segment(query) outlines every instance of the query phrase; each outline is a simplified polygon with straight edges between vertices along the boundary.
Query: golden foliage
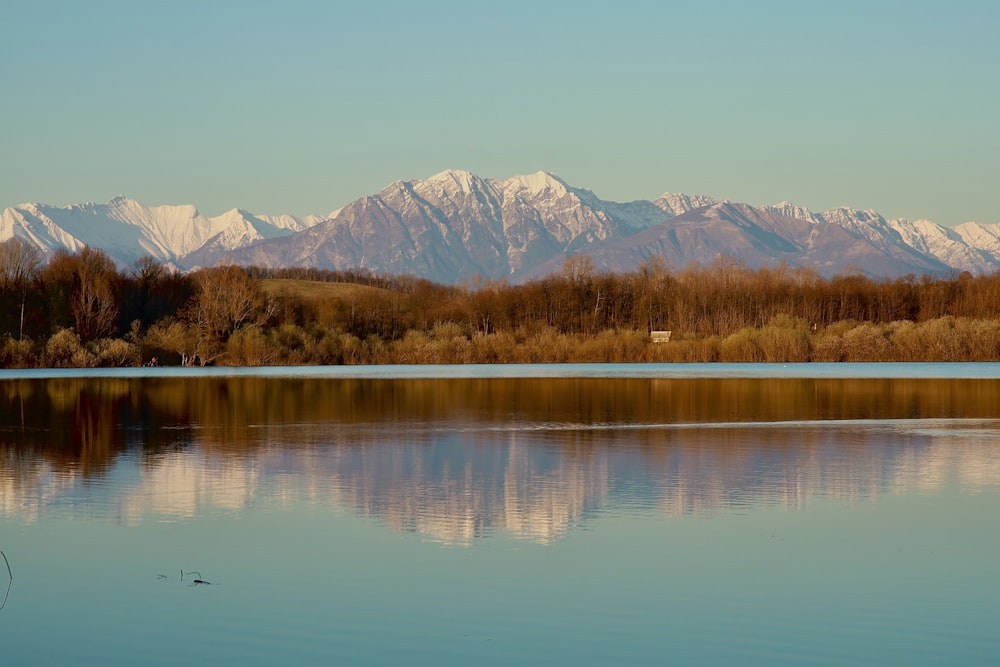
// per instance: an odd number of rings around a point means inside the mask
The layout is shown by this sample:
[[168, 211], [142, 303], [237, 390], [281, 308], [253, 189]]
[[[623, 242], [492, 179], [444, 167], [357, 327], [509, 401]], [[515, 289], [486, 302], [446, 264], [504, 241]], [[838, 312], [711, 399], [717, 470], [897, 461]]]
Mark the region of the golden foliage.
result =
[[[201, 270], [182, 279], [146, 260], [130, 274], [119, 275], [93, 251], [78, 256], [62, 253], [17, 295], [1, 283], [0, 331], [6, 332], [0, 350], [0, 366], [137, 365], [155, 355], [167, 364], [275, 364], [671, 362], [930, 361], [1000, 361], [1000, 276], [909, 277], [879, 281], [856, 273], [825, 280], [813, 271], [778, 266], [754, 269], [730, 258], [674, 271], [658, 256], [642, 262], [633, 273], [601, 274], [587, 256], [572, 257], [555, 275], [518, 285], [476, 279], [454, 288], [411, 277], [285, 269], [273, 270], [224, 266]], [[648, 333], [654, 330], [672, 330], [671, 342], [652, 345]], [[131, 347], [107, 336], [108, 327], [129, 332], [121, 336]], [[41, 301], [44, 307], [30, 309], [22, 324], [21, 305]], [[109, 303], [108, 294], [121, 294], [122, 304]], [[27, 342], [13, 343], [25, 329]]]
[[71, 329], [62, 329], [52, 336], [45, 345], [44, 364], [49, 367], [60, 368], [80, 368], [95, 367], [97, 363], [97, 358], [83, 347], [80, 337]]

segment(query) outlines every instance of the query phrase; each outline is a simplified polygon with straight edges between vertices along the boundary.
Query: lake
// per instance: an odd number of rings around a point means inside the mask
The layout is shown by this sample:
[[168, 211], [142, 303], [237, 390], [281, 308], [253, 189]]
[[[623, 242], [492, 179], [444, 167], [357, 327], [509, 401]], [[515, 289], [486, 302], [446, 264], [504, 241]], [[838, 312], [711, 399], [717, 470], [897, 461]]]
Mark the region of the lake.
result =
[[994, 664], [1000, 651], [1000, 530], [1000, 366], [993, 364], [638, 365], [151, 369], [0, 371], [0, 552], [0, 642], [4, 664], [103, 665], [381, 665]]

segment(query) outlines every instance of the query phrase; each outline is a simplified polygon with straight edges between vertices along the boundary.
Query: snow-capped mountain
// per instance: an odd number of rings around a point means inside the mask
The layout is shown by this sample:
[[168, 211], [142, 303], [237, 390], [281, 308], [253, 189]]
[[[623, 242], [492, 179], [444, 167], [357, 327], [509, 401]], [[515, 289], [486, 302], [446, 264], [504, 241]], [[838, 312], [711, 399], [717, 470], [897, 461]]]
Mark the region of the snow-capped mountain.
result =
[[943, 227], [927, 220], [910, 221], [904, 218], [887, 219], [877, 211], [870, 209], [861, 211], [847, 207], [840, 207], [818, 214], [788, 202], [783, 202], [779, 205], [760, 207], [764, 210], [802, 219], [818, 224], [833, 224], [841, 226], [868, 240], [875, 245], [889, 251], [895, 248], [907, 248], [921, 256], [932, 256], [951, 269], [976, 273], [992, 273], [1000, 268], [1000, 225], [983, 225], [972, 221], [952, 228]]
[[[813, 268], [827, 276], [850, 270], [881, 277], [911, 274], [946, 274], [954, 270], [984, 273], [1000, 258], [1000, 227], [985, 225], [969, 227], [967, 236], [929, 223], [887, 219], [877, 212], [840, 208], [818, 214], [788, 202], [759, 208], [700, 195], [666, 193], [656, 200], [621, 203], [602, 200], [590, 191], [573, 187], [554, 175], [543, 172], [501, 180], [484, 179], [466, 171], [446, 171], [425, 180], [400, 181], [371, 196], [359, 199], [305, 232], [244, 247], [225, 255], [226, 260], [241, 264], [335, 268], [363, 267], [391, 273], [409, 273], [450, 284], [475, 275], [516, 280], [540, 277], [557, 270], [568, 255], [590, 254], [599, 270], [630, 271], [643, 259], [658, 253], [674, 267], [710, 263], [720, 256], [734, 257], [753, 267], [782, 264]], [[987, 252], [965, 239], [998, 246]]]
[[603, 200], [589, 190], [572, 186], [553, 174], [542, 172], [499, 180], [450, 169], [428, 178], [394, 182], [378, 193], [359, 198], [324, 217], [264, 216], [236, 209], [215, 217], [204, 217], [192, 206], [147, 206], [120, 196], [103, 205], [90, 203], [60, 208], [31, 203], [9, 208], [0, 215], [0, 242], [15, 235], [48, 253], [60, 247], [75, 251], [87, 245], [104, 249], [123, 267], [146, 255], [186, 270], [221, 262], [275, 267], [362, 268], [377, 272], [409, 274], [451, 284], [474, 276], [522, 281], [556, 271], [568, 256], [589, 254], [598, 270], [627, 271], [654, 254], [676, 268], [732, 256], [752, 267], [781, 264], [813, 268], [825, 276], [857, 270], [879, 278], [910, 274], [991, 273], [1000, 269], [1000, 224], [966, 223], [949, 229], [925, 220], [888, 219], [876, 211], [842, 207], [819, 213], [789, 202], [758, 207], [701, 195], [666, 193], [656, 199], [622, 203]]
[[203, 217], [194, 206], [148, 206], [119, 195], [105, 204], [85, 203], [62, 208], [38, 204], [25, 204], [4, 210], [0, 217], [0, 241], [16, 236], [34, 245], [47, 254], [61, 247], [74, 252], [85, 246], [97, 247], [105, 251], [120, 265], [128, 266], [141, 257], [148, 255], [162, 262], [188, 268], [196, 264], [214, 263], [221, 253], [261, 240], [292, 234], [318, 222], [319, 218], [296, 218], [292, 216], [255, 216], [237, 208], [216, 217]]
[[[593, 244], [587, 250], [595, 266], [612, 271], [633, 270], [639, 261], [658, 255], [670, 266], [681, 268], [695, 262], [706, 265], [724, 257], [737, 259], [754, 268], [781, 264], [793, 267], [812, 268], [822, 275], [830, 276], [847, 271], [858, 271], [875, 276], [893, 276], [909, 274], [946, 274], [952, 269], [929, 254], [921, 254], [902, 244], [883, 243], [881, 238], [872, 240], [841, 225], [811, 221], [737, 203], [720, 202], [675, 216], [634, 235]], [[525, 278], [537, 278], [558, 270], [564, 258], [554, 257], [532, 270]]]
[[714, 198], [702, 195], [691, 195], [679, 193], [674, 193], [666, 192], [653, 202], [658, 208], [672, 216], [680, 215], [702, 207], [725, 202]]
[[448, 170], [424, 180], [399, 181], [370, 196], [358, 200], [339, 210], [333, 217], [291, 237], [262, 242], [230, 252], [224, 259], [240, 264], [334, 268], [358, 267], [393, 273], [411, 273], [449, 284], [477, 275], [502, 279], [520, 273], [559, 253], [578, 251], [596, 241], [632, 235], [667, 217], [653, 202], [616, 203], [603, 201], [587, 190], [575, 188], [553, 175], [543, 172], [501, 180], [483, 178], [466, 171]]

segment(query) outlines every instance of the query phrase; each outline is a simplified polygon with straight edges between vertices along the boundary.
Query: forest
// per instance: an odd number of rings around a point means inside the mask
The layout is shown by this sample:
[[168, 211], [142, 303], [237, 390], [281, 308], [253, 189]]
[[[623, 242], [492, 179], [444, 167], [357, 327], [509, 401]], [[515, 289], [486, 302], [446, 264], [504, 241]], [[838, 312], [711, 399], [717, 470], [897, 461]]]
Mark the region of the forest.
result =
[[[909, 276], [883, 280], [852, 272], [825, 279], [815, 271], [789, 267], [753, 268], [724, 257], [707, 266], [670, 267], [656, 256], [641, 262], [635, 271], [615, 274], [598, 271], [588, 256], [572, 256], [556, 274], [521, 284], [477, 279], [452, 287], [405, 275], [381, 275], [362, 270], [346, 271], [220, 266], [180, 274], [148, 256], [121, 270], [104, 251], [87, 247], [75, 253], [59, 249], [46, 261], [35, 248], [15, 238], [0, 244], [0, 368], [172, 365], [260, 366], [269, 365], [623, 362], [1000, 361], [1000, 275]], [[653, 332], [670, 332], [668, 342]]]

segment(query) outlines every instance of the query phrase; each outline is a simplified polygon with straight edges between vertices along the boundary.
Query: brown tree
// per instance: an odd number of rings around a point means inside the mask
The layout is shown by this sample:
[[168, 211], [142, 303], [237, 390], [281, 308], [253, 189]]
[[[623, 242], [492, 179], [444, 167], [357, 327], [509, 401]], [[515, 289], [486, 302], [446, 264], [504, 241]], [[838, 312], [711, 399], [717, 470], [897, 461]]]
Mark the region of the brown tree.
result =
[[261, 325], [267, 321], [267, 300], [260, 288], [259, 281], [242, 268], [230, 265], [201, 270], [192, 276], [198, 290], [182, 317], [196, 330], [197, 354], [202, 365], [210, 363], [222, 353], [225, 343], [233, 333], [242, 327]]
[[84, 342], [111, 335], [114, 331], [119, 310], [120, 277], [110, 256], [103, 250], [85, 247], [78, 253], [72, 254], [63, 249], [56, 250], [42, 274], [47, 289], [51, 323], [53, 327], [71, 326]]
[[38, 276], [42, 260], [41, 252], [35, 247], [16, 237], [11, 238], [0, 244], [0, 290], [4, 294], [18, 297], [19, 302], [18, 313], [18, 339], [23, 338], [25, 308], [29, 287]]

